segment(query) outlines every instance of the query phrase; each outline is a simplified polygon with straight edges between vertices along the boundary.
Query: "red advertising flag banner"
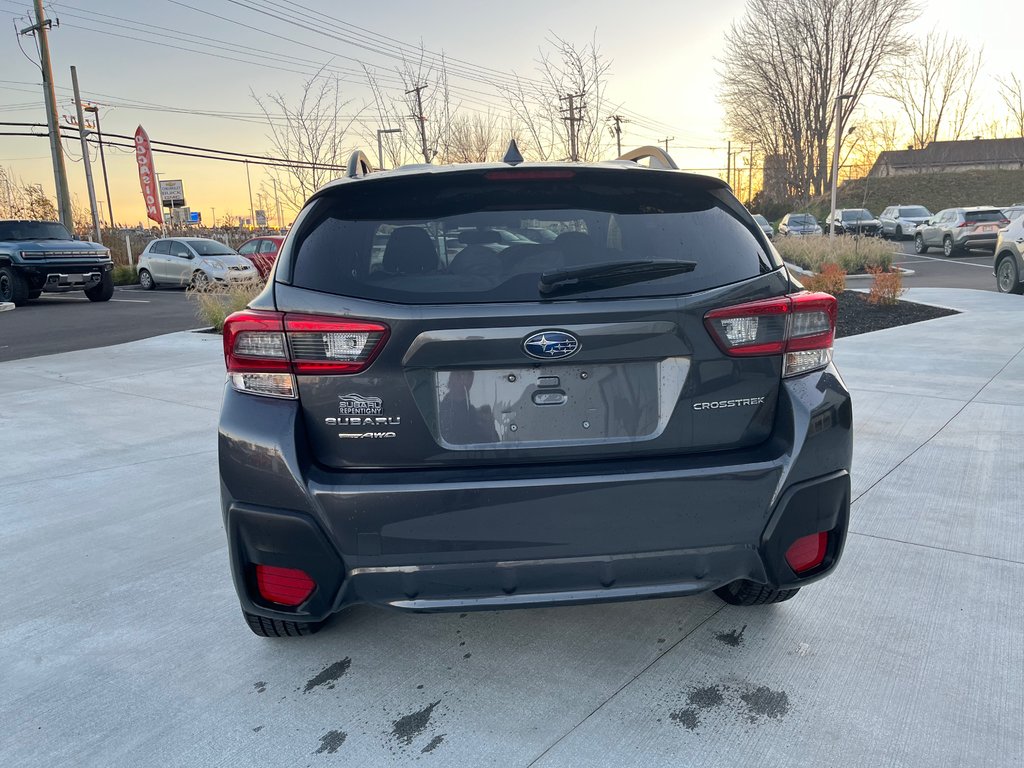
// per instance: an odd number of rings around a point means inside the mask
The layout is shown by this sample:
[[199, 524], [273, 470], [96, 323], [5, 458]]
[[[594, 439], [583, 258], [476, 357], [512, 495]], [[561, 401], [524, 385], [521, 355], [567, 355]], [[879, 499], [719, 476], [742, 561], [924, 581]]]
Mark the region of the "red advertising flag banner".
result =
[[159, 224], [163, 224], [162, 207], [158, 191], [149, 136], [140, 124], [135, 133], [135, 143], [136, 157], [139, 168], [139, 175], [141, 188], [146, 205], [148, 218]]

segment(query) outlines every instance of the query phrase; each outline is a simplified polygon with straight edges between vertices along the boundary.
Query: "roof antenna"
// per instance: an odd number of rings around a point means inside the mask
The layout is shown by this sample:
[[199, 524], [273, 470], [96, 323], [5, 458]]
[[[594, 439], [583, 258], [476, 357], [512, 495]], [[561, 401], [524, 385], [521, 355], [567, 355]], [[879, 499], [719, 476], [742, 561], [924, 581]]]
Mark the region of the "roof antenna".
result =
[[525, 161], [520, 151], [514, 138], [510, 142], [502, 162], [515, 166]]

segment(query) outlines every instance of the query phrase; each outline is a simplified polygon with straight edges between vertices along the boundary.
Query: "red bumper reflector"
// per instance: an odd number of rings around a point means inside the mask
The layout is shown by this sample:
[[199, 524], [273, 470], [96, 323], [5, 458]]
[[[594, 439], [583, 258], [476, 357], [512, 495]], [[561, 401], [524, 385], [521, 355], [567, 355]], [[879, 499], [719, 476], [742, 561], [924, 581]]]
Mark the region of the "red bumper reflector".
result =
[[314, 581], [303, 570], [272, 566], [256, 565], [256, 572], [258, 589], [261, 597], [270, 602], [288, 606], [298, 606], [308, 598], [316, 586]]
[[789, 547], [785, 554], [786, 560], [794, 572], [799, 574], [810, 570], [820, 565], [824, 561], [828, 540], [828, 532], [818, 532], [798, 539]]

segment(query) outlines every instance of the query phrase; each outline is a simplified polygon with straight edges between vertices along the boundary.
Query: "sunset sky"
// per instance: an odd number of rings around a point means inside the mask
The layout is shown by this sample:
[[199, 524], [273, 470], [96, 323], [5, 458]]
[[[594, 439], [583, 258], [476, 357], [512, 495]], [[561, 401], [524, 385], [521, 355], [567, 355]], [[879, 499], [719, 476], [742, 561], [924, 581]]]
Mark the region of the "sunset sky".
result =
[[[631, 4], [606, 0], [563, 2], [525, 0], [504, 4], [455, 0], [448, 2], [339, 3], [322, 0], [134, 0], [46, 2], [49, 16], [61, 19], [50, 35], [60, 114], [73, 114], [69, 65], [76, 64], [84, 96], [101, 105], [104, 132], [131, 134], [140, 122], [153, 139], [260, 154], [273, 154], [265, 123], [250, 93], [281, 92], [294, 99], [310, 67], [328, 62], [354, 71], [345, 87], [354, 114], [371, 98], [359, 70], [363, 63], [384, 74], [392, 73], [398, 61], [334, 37], [339, 29], [311, 23], [311, 30], [268, 17], [260, 9], [306, 24], [305, 6], [412, 46], [419, 44], [477, 66], [534, 77], [538, 47], [550, 31], [582, 47], [594, 34], [604, 55], [612, 62], [608, 96], [635, 117], [624, 129], [624, 146], [654, 143], [671, 136], [670, 151], [682, 167], [710, 172], [725, 165], [725, 135], [717, 99], [716, 57], [729, 24], [743, 13], [744, 0], [709, 2], [645, 0]], [[1011, 4], [986, 0], [971, 3], [931, 1], [914, 28], [923, 36], [934, 26], [986, 47], [978, 91], [983, 114], [1003, 114], [993, 77], [1014, 72], [1024, 77], [1017, 36], [998, 32]], [[0, 0], [0, 121], [45, 122], [38, 69], [19, 51], [14, 26], [28, 26], [29, 0]], [[163, 178], [183, 179], [188, 204], [208, 221], [212, 211], [248, 215], [249, 204], [243, 165], [156, 155], [156, 168]], [[0, 137], [0, 164], [28, 183], [39, 183], [52, 195], [53, 181], [46, 138]], [[115, 218], [128, 224], [141, 221], [145, 213], [132, 154], [114, 149], [107, 154]], [[503, 111], [502, 95], [485, 84], [453, 77], [455, 100], [470, 109]], [[78, 143], [66, 142], [72, 194], [86, 202], [84, 174]], [[252, 168], [253, 195], [270, 188], [264, 171]], [[377, 127], [372, 112], [366, 111], [362, 126], [370, 136]], [[22, 37], [25, 53], [34, 58], [32, 38]], [[184, 40], [185, 33], [210, 38]], [[192, 48], [206, 52], [187, 52], [171, 46]], [[867, 107], [893, 109], [887, 102]], [[353, 136], [352, 144], [372, 144]]]

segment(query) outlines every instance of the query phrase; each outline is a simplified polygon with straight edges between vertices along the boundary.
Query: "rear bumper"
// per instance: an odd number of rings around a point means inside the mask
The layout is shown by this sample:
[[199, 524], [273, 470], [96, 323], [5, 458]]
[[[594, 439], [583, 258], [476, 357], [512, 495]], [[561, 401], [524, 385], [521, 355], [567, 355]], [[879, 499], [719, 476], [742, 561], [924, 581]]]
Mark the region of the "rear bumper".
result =
[[987, 249], [994, 250], [998, 239], [998, 233], [985, 233], [987, 234], [969, 235], [965, 235], [955, 238], [954, 242], [957, 247], [967, 249]]
[[[833, 368], [785, 383], [772, 438], [756, 448], [725, 453], [546, 467], [358, 472], [327, 470], [310, 462], [296, 405], [226, 391], [219, 435], [223, 506], [234, 580], [244, 610], [265, 616], [315, 622], [352, 603], [366, 602], [419, 611], [487, 609], [685, 595], [707, 591], [742, 578], [782, 588], [803, 585], [828, 574], [839, 560], [848, 527], [852, 416], [848, 392]], [[318, 585], [305, 604], [293, 610], [265, 602], [255, 588], [254, 566], [260, 564], [304, 569]], [[789, 567], [783, 554], [796, 538], [820, 531], [830, 531], [828, 554], [820, 567], [798, 577]]]

